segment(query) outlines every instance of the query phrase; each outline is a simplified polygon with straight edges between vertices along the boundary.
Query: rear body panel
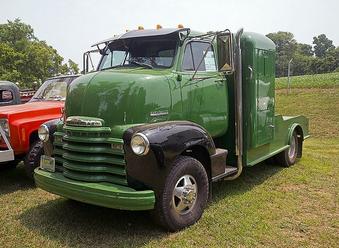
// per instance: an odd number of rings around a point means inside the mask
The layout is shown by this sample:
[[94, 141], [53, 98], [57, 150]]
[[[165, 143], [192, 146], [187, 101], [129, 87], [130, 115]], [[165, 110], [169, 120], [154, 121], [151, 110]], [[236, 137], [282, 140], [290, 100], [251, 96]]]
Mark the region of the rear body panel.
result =
[[[244, 166], [251, 166], [260, 162], [284, 150], [289, 148], [288, 137], [292, 128], [297, 124], [302, 128], [304, 137], [308, 137], [308, 121], [304, 116], [290, 117], [284, 117], [280, 115], [275, 115], [275, 69], [274, 65], [275, 57], [275, 46], [273, 42], [264, 36], [254, 33], [244, 33], [241, 39], [242, 59], [243, 102], [243, 134], [244, 138], [243, 143], [243, 162]], [[229, 94], [230, 114], [229, 128], [226, 134], [221, 137], [215, 139], [216, 147], [220, 147], [228, 150], [227, 164], [236, 166], [235, 146], [234, 142], [235, 138], [234, 107], [234, 77], [229, 75], [227, 85]]]
[[305, 139], [309, 137], [308, 123], [308, 119], [303, 116], [286, 116], [276, 115], [274, 118], [274, 139], [269, 143], [256, 147], [251, 148], [246, 151], [246, 165], [252, 166], [268, 158], [273, 156], [282, 151], [289, 148], [289, 138], [291, 133], [297, 125], [301, 127], [303, 131], [303, 135], [302, 139]]

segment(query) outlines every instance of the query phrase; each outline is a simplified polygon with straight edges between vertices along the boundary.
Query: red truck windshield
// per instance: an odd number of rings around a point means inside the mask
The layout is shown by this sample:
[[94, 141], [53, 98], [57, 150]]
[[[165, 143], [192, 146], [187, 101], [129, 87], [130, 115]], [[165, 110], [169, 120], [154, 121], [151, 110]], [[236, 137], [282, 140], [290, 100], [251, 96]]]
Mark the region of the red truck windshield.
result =
[[44, 82], [43, 84], [38, 90], [32, 98], [31, 101], [65, 101], [66, 97], [67, 85], [75, 78], [53, 78], [55, 79], [50, 79]]
[[174, 57], [176, 53], [177, 41], [177, 37], [172, 39], [155, 37], [147, 37], [145, 38], [140, 38], [121, 40], [117, 40], [112, 42], [108, 45], [99, 65], [99, 70], [107, 69], [116, 67], [129, 66], [140, 66], [148, 68], [168, 68], [172, 66]]

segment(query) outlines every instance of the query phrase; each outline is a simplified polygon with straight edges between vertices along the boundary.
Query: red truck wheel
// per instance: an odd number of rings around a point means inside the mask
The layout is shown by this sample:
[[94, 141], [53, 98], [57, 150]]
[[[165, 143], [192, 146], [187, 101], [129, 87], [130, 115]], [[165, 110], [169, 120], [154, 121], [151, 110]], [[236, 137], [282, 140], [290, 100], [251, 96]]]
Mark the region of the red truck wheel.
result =
[[207, 174], [202, 164], [197, 160], [191, 157], [183, 156], [179, 156], [175, 161], [171, 170], [168, 175], [162, 192], [158, 192], [156, 205], [153, 214], [158, 223], [170, 231], [176, 231], [192, 225], [199, 220], [207, 204], [209, 192], [209, 183]]
[[40, 160], [41, 155], [43, 155], [43, 144], [41, 140], [34, 142], [31, 146], [29, 151], [25, 158], [24, 163], [26, 174], [29, 178], [33, 180], [34, 170], [36, 168], [39, 166]]

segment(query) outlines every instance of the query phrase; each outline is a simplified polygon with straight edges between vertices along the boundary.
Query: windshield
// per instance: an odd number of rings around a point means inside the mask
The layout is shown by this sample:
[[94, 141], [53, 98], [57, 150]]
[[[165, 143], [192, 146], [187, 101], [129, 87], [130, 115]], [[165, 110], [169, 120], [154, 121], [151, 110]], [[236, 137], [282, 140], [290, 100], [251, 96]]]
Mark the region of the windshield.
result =
[[170, 36], [154, 37], [132, 38], [134, 39], [117, 40], [112, 42], [108, 45], [99, 65], [98, 69], [101, 70], [117, 67], [124, 67], [122, 66], [132, 67], [139, 66], [153, 69], [154, 68], [168, 68], [172, 66], [176, 51], [178, 36]]
[[74, 80], [74, 77], [69, 78], [65, 77], [67, 78], [60, 78], [50, 79], [44, 82], [43, 84], [34, 95], [32, 98], [32, 101], [44, 100], [45, 101], [65, 101], [66, 97], [67, 86], [70, 82]]

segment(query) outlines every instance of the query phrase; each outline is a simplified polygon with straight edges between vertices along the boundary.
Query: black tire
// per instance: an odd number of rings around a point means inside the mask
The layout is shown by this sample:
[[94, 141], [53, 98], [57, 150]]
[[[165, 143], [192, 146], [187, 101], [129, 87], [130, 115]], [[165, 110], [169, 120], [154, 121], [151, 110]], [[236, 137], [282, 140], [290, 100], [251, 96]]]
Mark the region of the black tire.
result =
[[295, 130], [292, 134], [292, 135], [290, 138], [290, 143], [289, 141], [290, 146], [289, 148], [278, 154], [277, 154], [275, 158], [279, 165], [283, 166], [284, 167], [289, 167], [294, 164], [296, 163], [298, 155], [299, 147], [300, 144], [299, 143], [296, 131]]
[[40, 163], [40, 158], [42, 154], [43, 156], [43, 145], [42, 141], [38, 140], [40, 141], [35, 141], [31, 146], [29, 151], [26, 156], [24, 161], [24, 165], [26, 173], [27, 176], [32, 180], [34, 179], [33, 174], [34, 176], [34, 169], [38, 167]]
[[[160, 192], [156, 192], [156, 203], [155, 210], [153, 210], [153, 217], [155, 217], [157, 222], [169, 231], [177, 231], [194, 224], [200, 219], [207, 204], [209, 193], [209, 182], [207, 174], [202, 164], [197, 160], [191, 157], [183, 156], [179, 156], [175, 161], [172, 168], [167, 177], [163, 188]], [[175, 196], [174, 191], [175, 187], [177, 189], [183, 189], [181, 194], [182, 198]], [[181, 210], [178, 209], [187, 204], [190, 205]], [[186, 185], [185, 182], [190, 182], [191, 184]]]

